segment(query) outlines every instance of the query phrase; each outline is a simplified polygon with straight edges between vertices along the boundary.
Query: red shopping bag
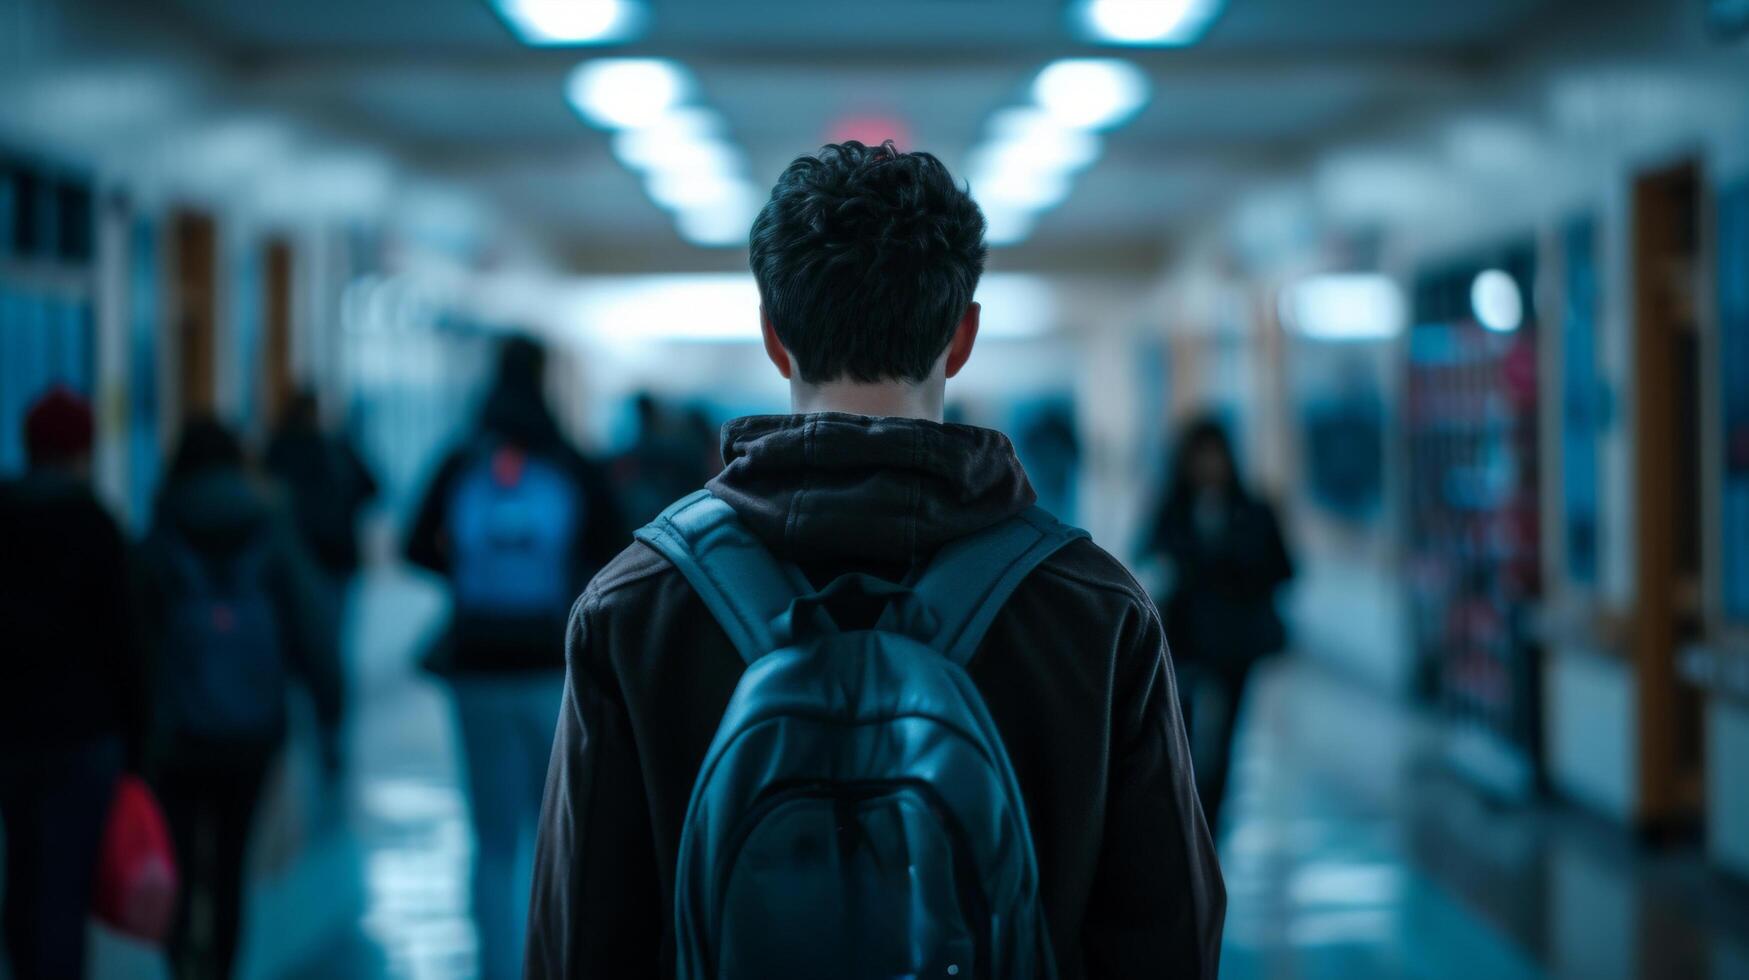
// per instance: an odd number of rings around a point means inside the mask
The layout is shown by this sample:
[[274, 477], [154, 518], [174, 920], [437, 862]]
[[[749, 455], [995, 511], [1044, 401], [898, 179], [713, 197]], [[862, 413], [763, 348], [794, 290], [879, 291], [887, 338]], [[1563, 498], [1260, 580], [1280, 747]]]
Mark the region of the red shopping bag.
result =
[[104, 833], [95, 892], [95, 917], [123, 934], [154, 943], [162, 943], [168, 936], [174, 920], [179, 883], [177, 865], [166, 823], [157, 799], [142, 779], [126, 774], [118, 781]]

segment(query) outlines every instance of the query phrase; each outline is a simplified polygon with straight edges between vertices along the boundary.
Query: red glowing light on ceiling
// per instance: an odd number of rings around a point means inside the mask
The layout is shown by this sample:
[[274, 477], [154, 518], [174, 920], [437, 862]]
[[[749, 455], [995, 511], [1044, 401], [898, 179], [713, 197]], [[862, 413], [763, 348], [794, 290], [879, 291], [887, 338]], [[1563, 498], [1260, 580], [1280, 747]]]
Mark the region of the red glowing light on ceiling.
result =
[[858, 113], [840, 117], [830, 125], [826, 141], [836, 143], [854, 140], [870, 145], [878, 145], [890, 138], [902, 151], [910, 149], [912, 145], [910, 131], [903, 121], [894, 116], [875, 113]]

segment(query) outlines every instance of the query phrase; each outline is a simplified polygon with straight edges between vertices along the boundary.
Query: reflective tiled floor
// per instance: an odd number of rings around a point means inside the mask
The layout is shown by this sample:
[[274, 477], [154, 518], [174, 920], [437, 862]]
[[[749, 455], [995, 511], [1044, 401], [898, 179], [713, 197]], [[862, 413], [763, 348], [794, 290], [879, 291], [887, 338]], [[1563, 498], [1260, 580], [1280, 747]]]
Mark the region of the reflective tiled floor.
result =
[[[1688, 845], [1648, 853], [1618, 831], [1563, 808], [1493, 809], [1434, 763], [1439, 731], [1418, 712], [1310, 663], [1288, 660], [1262, 670], [1244, 714], [1228, 825], [1222, 831], [1222, 852], [1231, 895], [1223, 973], [1229, 977], [1391, 978], [1672, 977], [1749, 980], [1749, 885], [1724, 881], [1703, 866]], [[475, 935], [467, 917], [467, 862], [471, 845], [447, 695], [412, 665], [420, 639], [442, 611], [438, 592], [403, 573], [373, 574], [355, 604], [348, 644], [353, 686], [351, 764], [343, 789], [327, 794], [295, 756], [287, 798], [301, 801], [263, 827], [244, 954], [244, 975], [254, 980], [287, 977], [467, 977], [473, 973]]]
[[1289, 660], [1264, 671], [1244, 712], [1231, 822], [1222, 833], [1222, 857], [1231, 895], [1223, 974], [1232, 977], [1586, 978], [1679, 977], [1749, 980], [1749, 887], [1708, 871], [1690, 843], [1648, 849], [1614, 828], [1561, 806], [1492, 807], [1437, 763], [1439, 728], [1419, 713], [1311, 664]]

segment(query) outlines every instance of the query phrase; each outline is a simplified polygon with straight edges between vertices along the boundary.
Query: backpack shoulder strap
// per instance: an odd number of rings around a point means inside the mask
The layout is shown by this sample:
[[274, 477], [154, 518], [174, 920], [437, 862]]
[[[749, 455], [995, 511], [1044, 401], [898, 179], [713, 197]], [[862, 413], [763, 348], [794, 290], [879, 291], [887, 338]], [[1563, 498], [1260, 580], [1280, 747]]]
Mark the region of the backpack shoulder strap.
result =
[[1062, 523], [1042, 508], [1035, 506], [996, 525], [945, 545], [918, 577], [913, 588], [936, 614], [940, 625], [932, 644], [961, 667], [969, 662], [998, 612], [1023, 579], [1038, 565], [1071, 541], [1089, 536], [1086, 531]]
[[701, 489], [676, 502], [634, 535], [668, 558], [686, 578], [749, 665], [778, 646], [773, 623], [797, 597], [815, 591], [798, 568], [775, 557], [740, 522], [729, 505]]

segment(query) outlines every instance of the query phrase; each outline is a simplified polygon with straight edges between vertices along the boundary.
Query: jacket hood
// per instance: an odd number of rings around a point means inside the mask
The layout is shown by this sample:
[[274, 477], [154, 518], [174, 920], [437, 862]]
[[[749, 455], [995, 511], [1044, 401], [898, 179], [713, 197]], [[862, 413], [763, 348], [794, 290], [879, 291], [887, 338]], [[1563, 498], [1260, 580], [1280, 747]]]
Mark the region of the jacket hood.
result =
[[1007, 437], [995, 430], [914, 419], [822, 413], [802, 415], [753, 416], [730, 420], [722, 430], [723, 471], [706, 486], [716, 496], [730, 504], [749, 529], [775, 551], [797, 562], [862, 562], [915, 564], [949, 541], [988, 527], [1033, 505], [1036, 497]]
[[167, 486], [159, 505], [158, 522], [161, 527], [175, 531], [201, 550], [225, 551], [237, 548], [272, 519], [276, 501], [267, 488], [243, 471], [232, 469], [210, 469], [175, 481]]

